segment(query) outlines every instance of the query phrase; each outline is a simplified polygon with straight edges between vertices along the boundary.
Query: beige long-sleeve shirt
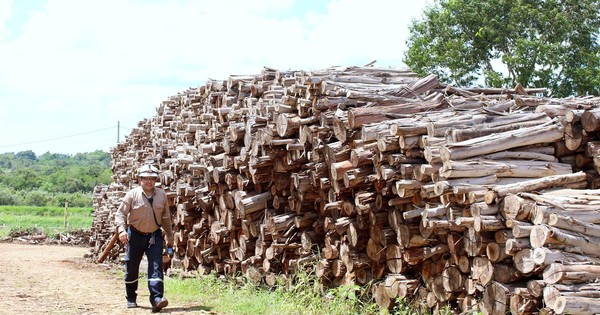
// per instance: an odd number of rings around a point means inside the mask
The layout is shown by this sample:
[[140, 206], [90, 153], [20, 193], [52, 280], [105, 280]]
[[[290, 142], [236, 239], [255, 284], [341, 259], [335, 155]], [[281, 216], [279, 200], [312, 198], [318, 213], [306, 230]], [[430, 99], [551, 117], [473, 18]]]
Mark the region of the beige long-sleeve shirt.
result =
[[126, 231], [127, 223], [139, 231], [147, 233], [156, 231], [159, 227], [157, 223], [161, 226], [166, 235], [168, 244], [173, 244], [174, 238], [172, 228], [172, 224], [170, 212], [168, 207], [166, 194], [163, 189], [157, 188], [154, 189], [153, 201], [152, 206], [144, 193], [142, 187], [139, 186], [130, 190], [124, 197], [116, 213], [115, 218], [119, 233]]

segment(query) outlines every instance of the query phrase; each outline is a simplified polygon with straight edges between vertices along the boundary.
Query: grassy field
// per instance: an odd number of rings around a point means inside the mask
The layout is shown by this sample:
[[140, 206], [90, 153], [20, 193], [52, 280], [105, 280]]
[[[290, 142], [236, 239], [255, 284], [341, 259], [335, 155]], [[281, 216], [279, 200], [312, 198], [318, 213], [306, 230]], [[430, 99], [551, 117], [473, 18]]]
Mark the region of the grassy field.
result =
[[68, 208], [65, 215], [65, 207], [48, 207], [18, 206], [0, 206], [0, 237], [4, 237], [13, 232], [37, 229], [36, 230], [43, 231], [48, 237], [52, 237], [63, 231], [82, 229], [90, 229], [93, 221], [93, 208]]

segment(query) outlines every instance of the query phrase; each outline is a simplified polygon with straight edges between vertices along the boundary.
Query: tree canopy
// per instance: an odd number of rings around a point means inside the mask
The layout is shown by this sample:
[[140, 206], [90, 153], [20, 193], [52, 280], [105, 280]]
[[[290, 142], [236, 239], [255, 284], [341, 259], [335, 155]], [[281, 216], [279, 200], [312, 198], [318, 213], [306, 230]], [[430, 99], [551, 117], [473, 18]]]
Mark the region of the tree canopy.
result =
[[78, 153], [74, 155], [58, 154], [48, 152], [38, 156], [32, 151], [23, 151], [16, 153], [6, 153], [0, 154], [0, 205], [48, 205], [59, 206], [67, 201], [77, 206], [91, 206], [92, 202], [91, 197], [94, 187], [100, 184], [110, 184], [112, 175], [110, 155], [106, 152], [98, 151], [87, 153]]
[[442, 81], [459, 86], [466, 87], [483, 83], [488, 87], [513, 87], [518, 83], [526, 87], [549, 88], [551, 96], [560, 97], [575, 95], [600, 95], [600, 0], [436, 0], [424, 11], [422, 20], [413, 20], [410, 26], [410, 35], [407, 43], [409, 48], [404, 57], [404, 62], [419, 75], [436, 74]]

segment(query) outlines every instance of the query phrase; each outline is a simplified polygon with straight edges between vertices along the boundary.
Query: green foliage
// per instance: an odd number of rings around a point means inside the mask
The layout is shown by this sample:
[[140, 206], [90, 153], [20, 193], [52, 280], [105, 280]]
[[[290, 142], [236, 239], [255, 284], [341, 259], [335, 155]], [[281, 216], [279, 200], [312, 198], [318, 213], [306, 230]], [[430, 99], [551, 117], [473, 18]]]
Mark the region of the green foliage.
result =
[[43, 206], [49, 204], [50, 201], [52, 197], [51, 194], [46, 191], [45, 191], [37, 189], [31, 191], [26, 195], [25, 200], [25, 204], [33, 206]]
[[21, 167], [5, 174], [7, 175], [3, 177], [2, 182], [11, 187], [17, 190], [26, 190], [40, 188], [42, 181], [38, 172], [37, 172], [32, 168]]
[[16, 193], [13, 189], [6, 187], [0, 186], [0, 205], [14, 205], [18, 204]]
[[[390, 312], [391, 315], [426, 315], [431, 314], [431, 311], [425, 306], [424, 301], [410, 301], [405, 298], [396, 298], [394, 307]], [[449, 315], [454, 313], [448, 307], [445, 307], [439, 310], [439, 315]]]
[[500, 0], [496, 1], [444, 0], [435, 0], [434, 5], [425, 10], [423, 20], [412, 20], [408, 42], [409, 49], [404, 56], [405, 63], [421, 76], [434, 73], [443, 81], [460, 86], [471, 86], [481, 79], [490, 87], [513, 87], [518, 83], [526, 87], [550, 88], [552, 95], [558, 97], [573, 95], [600, 95], [600, 41], [598, 37], [600, 29], [600, 0]]
[[35, 153], [31, 150], [29, 150], [25, 151], [17, 152], [16, 157], [23, 160], [36, 161], [37, 159], [37, 157]]
[[16, 191], [13, 189], [6, 187], [0, 185], [0, 206], [4, 205], [27, 206], [54, 206], [61, 207], [67, 202], [70, 207], [92, 207], [92, 192], [60, 193], [52, 193], [39, 189], [27, 191]]
[[77, 192], [75, 193], [63, 193], [53, 194], [53, 198], [50, 205], [57, 206], [63, 206], [66, 201], [70, 207], [92, 207], [92, 192]]
[[226, 314], [316, 314], [390, 314], [380, 309], [370, 300], [365, 297], [365, 289], [355, 285], [343, 286], [323, 291], [322, 287], [313, 275], [300, 271], [288, 280], [281, 277], [274, 287], [261, 286], [243, 278], [223, 278], [213, 273], [193, 278], [185, 278], [171, 277], [166, 279], [165, 284], [166, 290], [174, 303], [196, 301], [201, 301], [198, 310], [209, 311]]
[[99, 184], [109, 184], [112, 180], [111, 163], [110, 156], [107, 152], [99, 151], [88, 153], [78, 153], [73, 156], [47, 152], [38, 157], [30, 150], [17, 153], [8, 153], [0, 154], [0, 205], [35, 205], [40, 206], [45, 205], [62, 206], [66, 200], [72, 206], [90, 207], [92, 203], [91, 194], [95, 186]]
[[327, 305], [335, 305], [340, 314], [355, 314], [359, 313], [368, 314], [373, 314], [377, 312], [377, 306], [365, 297], [365, 291], [359, 285], [342, 285], [328, 290], [326, 296]]

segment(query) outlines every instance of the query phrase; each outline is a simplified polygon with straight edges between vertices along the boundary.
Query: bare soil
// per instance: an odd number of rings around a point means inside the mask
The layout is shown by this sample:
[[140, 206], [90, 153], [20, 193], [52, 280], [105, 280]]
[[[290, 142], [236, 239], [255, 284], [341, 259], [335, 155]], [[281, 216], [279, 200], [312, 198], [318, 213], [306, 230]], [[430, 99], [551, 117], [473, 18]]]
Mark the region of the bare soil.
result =
[[[151, 307], [148, 297], [148, 290], [142, 277], [138, 291], [138, 309], [126, 309], [125, 292], [122, 272], [117, 272], [114, 268], [124, 268], [120, 266], [112, 266], [104, 264], [97, 264], [83, 257], [90, 249], [83, 247], [56, 245], [37, 245], [0, 242], [0, 314], [151, 314]], [[199, 304], [193, 305], [177, 305], [172, 301], [161, 313], [180, 314], [209, 314], [206, 307]], [[170, 298], [167, 291], [165, 297]]]

